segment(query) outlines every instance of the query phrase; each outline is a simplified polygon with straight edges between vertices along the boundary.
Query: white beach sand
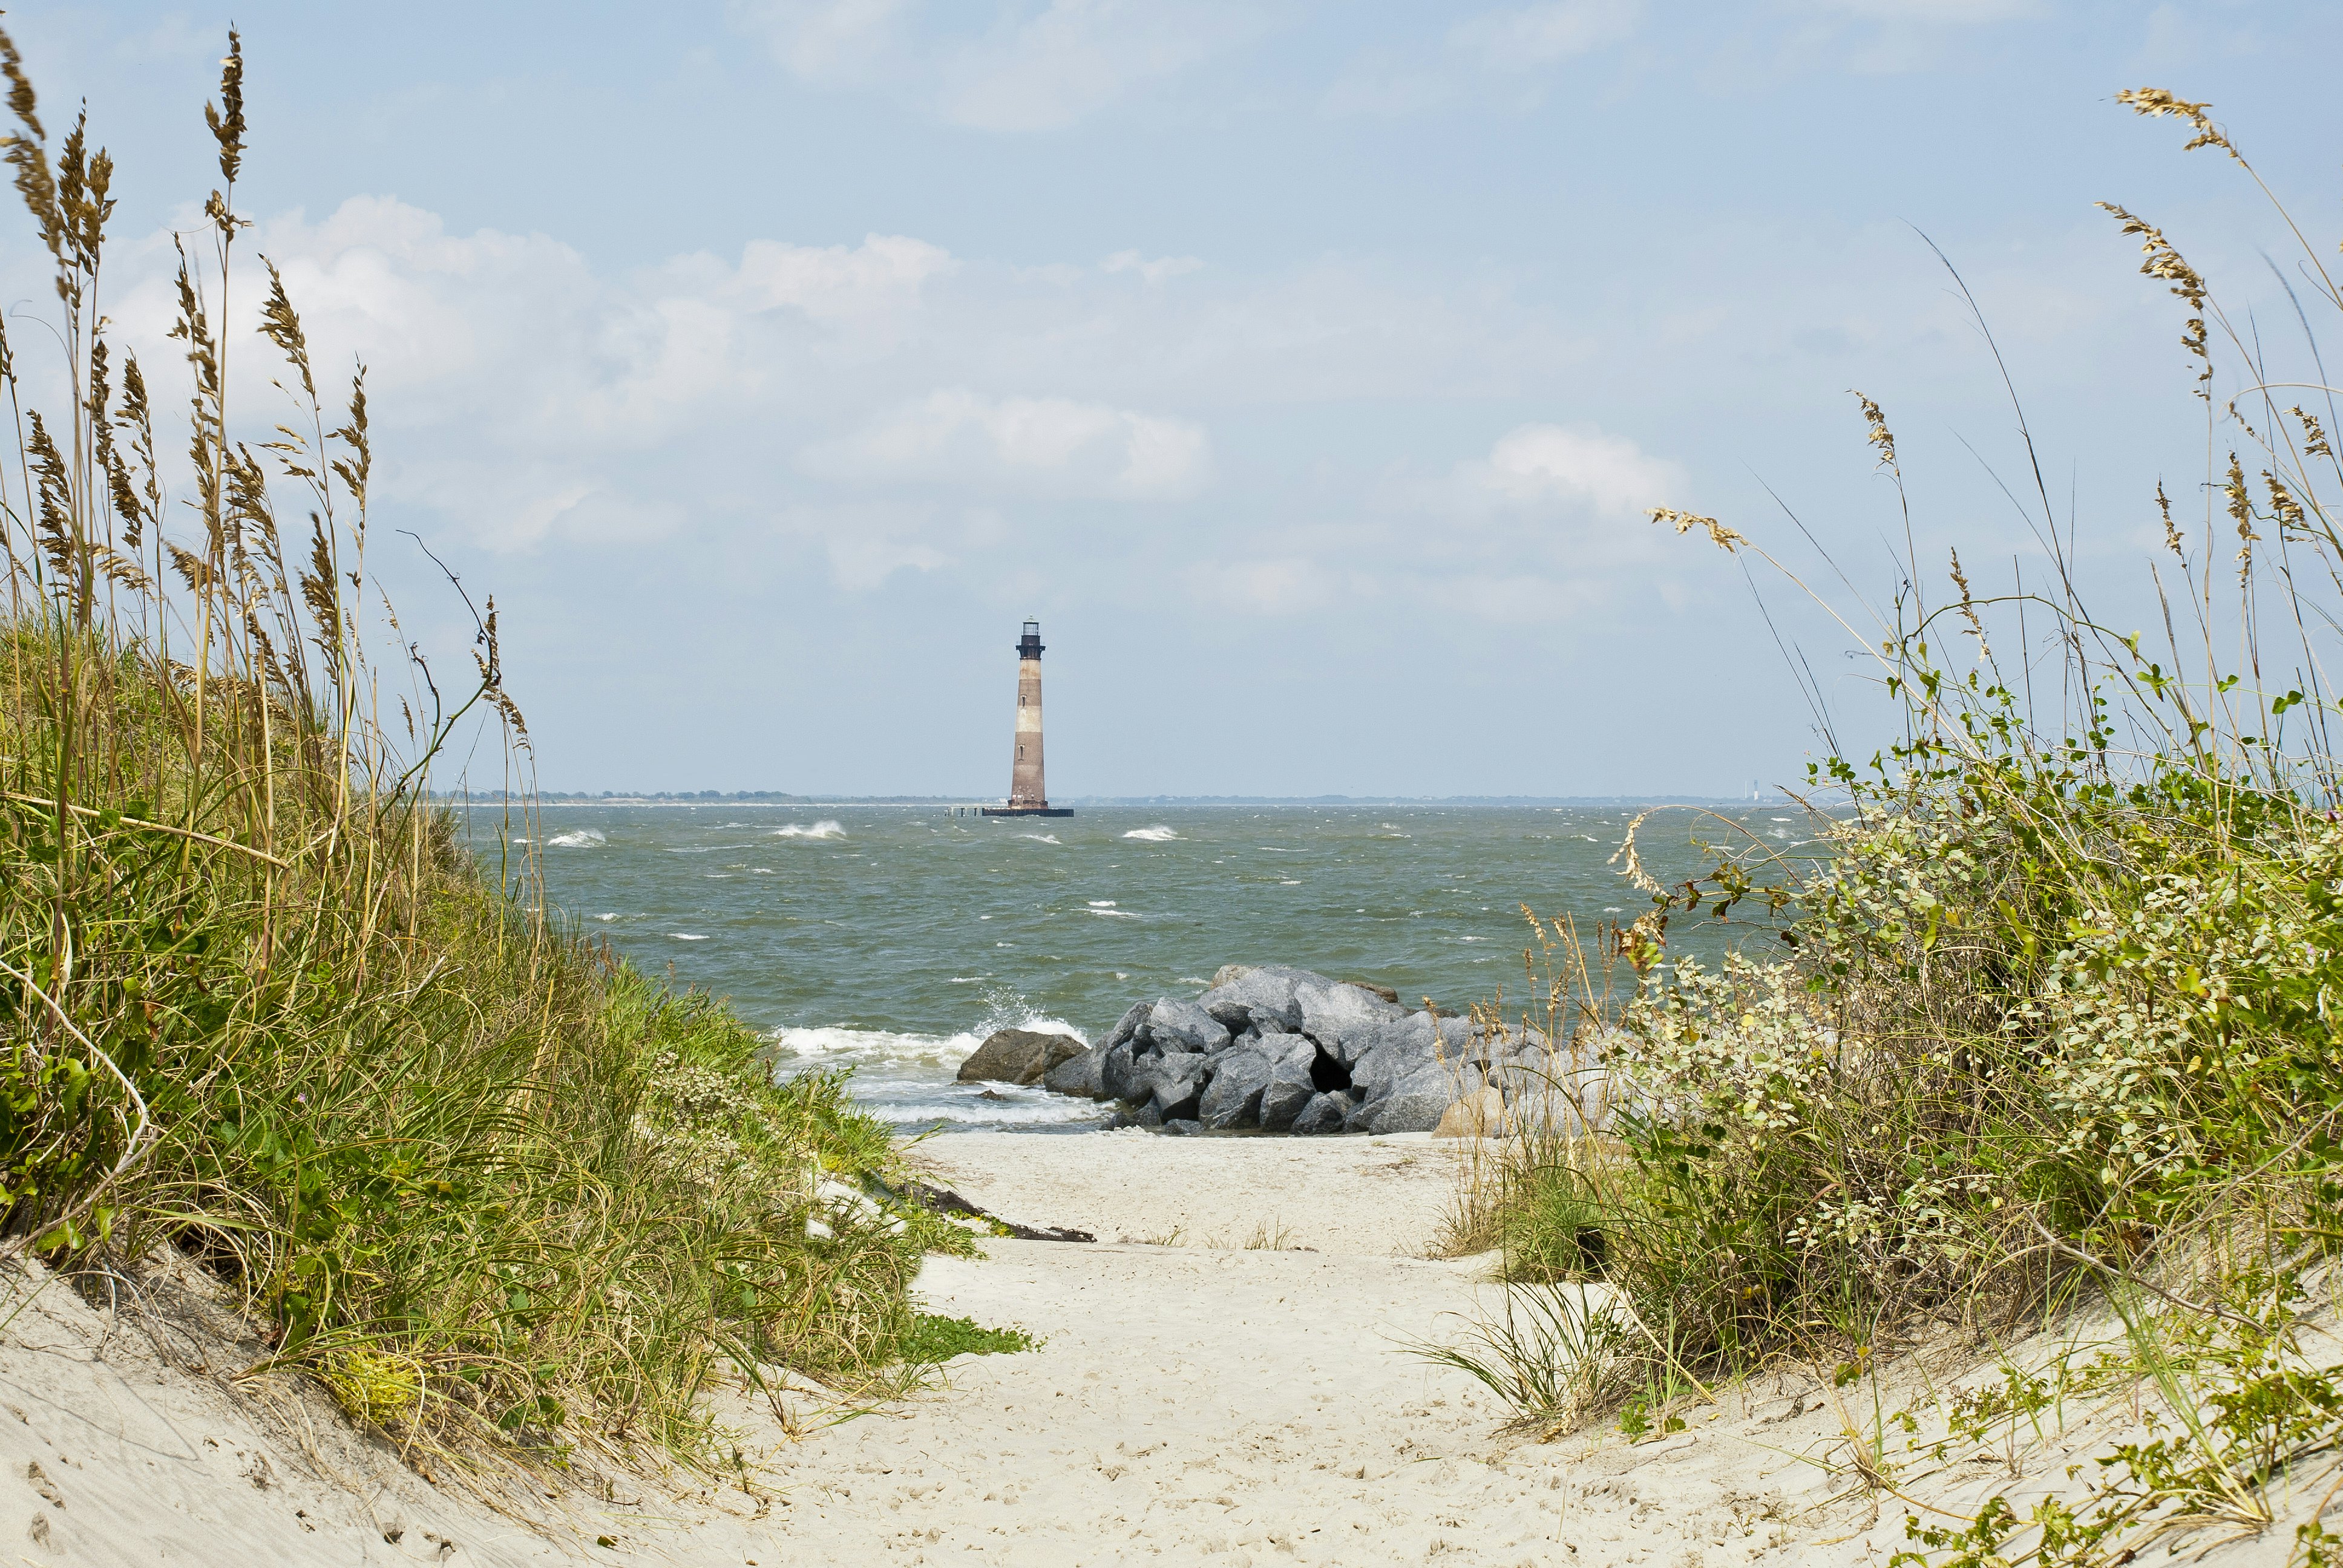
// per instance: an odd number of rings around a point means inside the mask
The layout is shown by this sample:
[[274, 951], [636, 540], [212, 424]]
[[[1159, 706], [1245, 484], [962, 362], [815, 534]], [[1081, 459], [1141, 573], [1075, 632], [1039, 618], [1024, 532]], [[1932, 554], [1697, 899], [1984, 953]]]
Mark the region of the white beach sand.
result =
[[[661, 1563], [710, 1564], [1584, 1564], [1880, 1563], [1904, 1545], [1905, 1503], [1852, 1483], [1846, 1443], [1879, 1413], [1800, 1370], [1686, 1410], [1687, 1426], [1631, 1445], [1609, 1426], [1544, 1444], [1504, 1432], [1497, 1403], [1468, 1376], [1425, 1362], [1410, 1346], [1458, 1335], [1462, 1313], [1499, 1303], [1483, 1261], [1427, 1260], [1451, 1193], [1457, 1148], [1426, 1139], [1169, 1139], [1129, 1133], [1097, 1136], [960, 1135], [921, 1146], [933, 1177], [1009, 1219], [1095, 1231], [1098, 1244], [988, 1241], [984, 1261], [931, 1260], [920, 1283], [930, 1309], [1040, 1335], [1035, 1352], [957, 1361], [934, 1387], [900, 1405], [859, 1415], [806, 1393], [785, 1401], [793, 1437], [761, 1403], [728, 1402], [768, 1493], [639, 1483], [597, 1502], [578, 1480], [504, 1500], [535, 1529], [417, 1475], [384, 1442], [350, 1432], [319, 1395], [285, 1379], [227, 1380], [261, 1352], [233, 1319], [161, 1282], [149, 1314], [106, 1310], [39, 1276], [0, 1336], [0, 1561], [49, 1565]], [[1967, 1454], [1926, 1462], [1891, 1434], [1904, 1494], [1965, 1513], [1994, 1490], [2037, 1491], [2128, 1420], [2117, 1404], [2089, 1413], [2017, 1483], [1999, 1462]], [[2289, 1523], [2205, 1557], [2221, 1565], [2286, 1562]]]

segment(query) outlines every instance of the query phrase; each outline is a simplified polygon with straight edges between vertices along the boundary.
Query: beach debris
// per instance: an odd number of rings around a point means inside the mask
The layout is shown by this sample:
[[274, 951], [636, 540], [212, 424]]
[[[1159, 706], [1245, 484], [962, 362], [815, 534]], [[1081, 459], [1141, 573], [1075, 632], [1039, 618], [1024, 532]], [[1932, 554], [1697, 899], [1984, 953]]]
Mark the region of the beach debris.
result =
[[952, 1190], [914, 1181], [907, 1183], [900, 1191], [889, 1190], [897, 1201], [914, 1203], [948, 1217], [981, 1221], [992, 1233], [1015, 1239], [1064, 1242], [1095, 1242], [1095, 1234], [1084, 1231], [1042, 1226], [1027, 1226], [1002, 1219], [979, 1207]]

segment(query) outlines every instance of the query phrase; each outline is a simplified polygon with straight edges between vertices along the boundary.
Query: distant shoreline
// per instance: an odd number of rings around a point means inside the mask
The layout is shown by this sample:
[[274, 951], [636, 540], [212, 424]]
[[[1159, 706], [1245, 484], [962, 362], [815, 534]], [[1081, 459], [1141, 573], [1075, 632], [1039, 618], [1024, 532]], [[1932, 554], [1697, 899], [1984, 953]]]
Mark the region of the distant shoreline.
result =
[[[1173, 809], [1236, 807], [1304, 808], [1513, 808], [1776, 807], [1796, 804], [1786, 797], [1703, 797], [1681, 795], [1622, 795], [1618, 796], [1545, 797], [1464, 796], [1439, 798], [1359, 797], [1173, 797], [1077, 798], [1060, 802], [1079, 810], [1118, 809]], [[770, 807], [790, 809], [875, 808], [925, 809], [999, 804], [996, 799], [960, 797], [808, 797], [750, 793], [733, 795], [595, 795], [548, 793], [531, 798], [498, 792], [471, 793], [450, 791], [431, 796], [439, 804], [488, 806], [528, 803], [544, 807], [644, 806], [654, 807]]]

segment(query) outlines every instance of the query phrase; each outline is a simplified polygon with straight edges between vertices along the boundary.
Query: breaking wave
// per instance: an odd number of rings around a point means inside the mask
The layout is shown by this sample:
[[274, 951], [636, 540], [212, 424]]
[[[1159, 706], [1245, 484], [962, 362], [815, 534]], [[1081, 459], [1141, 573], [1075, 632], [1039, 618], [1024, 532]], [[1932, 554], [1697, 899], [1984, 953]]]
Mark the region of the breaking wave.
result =
[[772, 836], [820, 839], [840, 839], [846, 836], [841, 824], [834, 819], [820, 819], [809, 826], [791, 823], [772, 830]]
[[985, 993], [987, 1010], [983, 1018], [970, 1028], [944, 1035], [860, 1028], [850, 1025], [781, 1026], [769, 1033], [779, 1057], [812, 1065], [882, 1064], [920, 1062], [955, 1067], [991, 1033], [1011, 1028], [1068, 1035], [1089, 1045], [1084, 1030], [1033, 1007], [1016, 992], [995, 986]]
[[1179, 840], [1182, 836], [1167, 826], [1157, 825], [1149, 828], [1131, 829], [1121, 835], [1122, 839], [1150, 842], [1160, 842]]
[[607, 845], [606, 836], [600, 831], [589, 829], [582, 829], [555, 834], [546, 839], [547, 847], [575, 848], [598, 848]]

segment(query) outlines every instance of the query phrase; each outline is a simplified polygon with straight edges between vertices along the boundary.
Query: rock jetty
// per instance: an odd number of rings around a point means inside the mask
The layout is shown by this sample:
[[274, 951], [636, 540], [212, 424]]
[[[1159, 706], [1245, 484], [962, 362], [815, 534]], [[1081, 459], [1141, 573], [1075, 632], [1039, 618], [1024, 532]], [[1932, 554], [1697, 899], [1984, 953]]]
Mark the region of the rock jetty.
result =
[[1545, 1079], [1546, 1042], [1534, 1031], [1513, 1040], [1489, 1040], [1467, 1019], [1408, 1010], [1384, 990], [1283, 966], [1232, 966], [1221, 970], [1211, 987], [1193, 1000], [1163, 997], [1134, 1005], [1098, 1045], [1050, 1067], [1041, 1080], [1051, 1091], [1123, 1102], [1131, 1122], [1176, 1132], [1250, 1129], [1299, 1134], [1434, 1131], [1459, 1101], [1470, 1104], [1472, 1131], [1489, 1130], [1521, 1086]]

